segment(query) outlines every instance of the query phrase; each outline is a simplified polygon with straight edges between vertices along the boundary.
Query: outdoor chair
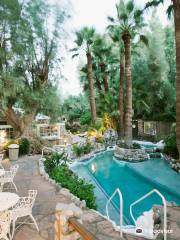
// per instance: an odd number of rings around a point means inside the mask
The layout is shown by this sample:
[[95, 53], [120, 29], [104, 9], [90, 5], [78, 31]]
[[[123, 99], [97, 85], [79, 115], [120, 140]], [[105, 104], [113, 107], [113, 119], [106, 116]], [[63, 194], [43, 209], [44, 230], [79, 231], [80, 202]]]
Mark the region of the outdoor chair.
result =
[[12, 239], [12, 235], [10, 233], [10, 228], [12, 220], [12, 213], [9, 211], [4, 211], [6, 212], [1, 212], [0, 215], [0, 239], [10, 240]]
[[19, 166], [20, 165], [15, 165], [11, 167], [9, 171], [5, 171], [3, 175], [1, 176], [0, 177], [0, 183], [4, 185], [5, 184], [9, 184], [7, 185], [11, 186], [6, 189], [11, 189], [11, 187], [14, 187], [17, 193], [17, 191], [18, 191], [16, 186], [14, 182], [14, 178], [18, 170]]
[[4, 169], [3, 165], [2, 164], [3, 156], [5, 155], [1, 154], [0, 155], [0, 168]]
[[[18, 228], [23, 224], [34, 224], [38, 232], [39, 232], [39, 229], [37, 223], [32, 214], [32, 209], [34, 205], [35, 199], [37, 194], [37, 190], [29, 190], [28, 192], [28, 196], [25, 197], [21, 197], [18, 202], [13, 208], [12, 210], [13, 226], [13, 233], [14, 235], [14, 231]], [[17, 224], [17, 219], [20, 218], [24, 218], [25, 216], [26, 220], [27, 221], [22, 222], [19, 222], [18, 220], [18, 226], [16, 229], [15, 226], [16, 222]], [[33, 223], [29, 222], [27, 222], [28, 217], [29, 218], [32, 218], [30, 219], [34, 222]]]

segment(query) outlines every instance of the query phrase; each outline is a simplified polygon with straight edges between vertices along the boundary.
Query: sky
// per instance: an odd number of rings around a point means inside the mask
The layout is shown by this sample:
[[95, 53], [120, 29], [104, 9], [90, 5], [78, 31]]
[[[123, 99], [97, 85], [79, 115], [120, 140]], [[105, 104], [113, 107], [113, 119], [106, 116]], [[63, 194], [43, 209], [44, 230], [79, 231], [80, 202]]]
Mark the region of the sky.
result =
[[[66, 43], [69, 49], [75, 47], [73, 42], [75, 38], [74, 32], [78, 30], [84, 26], [95, 27], [99, 33], [103, 33], [105, 30], [108, 24], [107, 20], [107, 16], [116, 16], [116, 12], [115, 5], [119, 0], [71, 0], [72, 4], [73, 11], [72, 18], [68, 20], [67, 27], [69, 35], [68, 39]], [[72, 59], [71, 57], [72, 53], [68, 52], [66, 55], [64, 64], [63, 73], [66, 79], [61, 81], [60, 82], [60, 86], [64, 86], [61, 89], [62, 96], [65, 98], [70, 95], [77, 95], [82, 92], [82, 90], [79, 82], [78, 69], [78, 65], [81, 60], [82, 62], [83, 56], [76, 58]], [[157, 8], [158, 15], [163, 25], [167, 25], [167, 18], [165, 12], [168, 4], [171, 0], [165, 0], [165, 6], [161, 6]], [[143, 7], [147, 0], [134, 0], [138, 7]], [[148, 20], [150, 13], [147, 13], [144, 18]]]

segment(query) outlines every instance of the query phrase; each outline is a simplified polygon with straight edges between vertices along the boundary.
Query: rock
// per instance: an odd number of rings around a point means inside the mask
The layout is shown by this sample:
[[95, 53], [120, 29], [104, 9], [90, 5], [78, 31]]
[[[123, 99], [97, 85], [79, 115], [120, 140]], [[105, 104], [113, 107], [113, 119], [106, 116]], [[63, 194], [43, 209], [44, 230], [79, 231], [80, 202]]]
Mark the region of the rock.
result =
[[69, 190], [65, 188], [61, 188], [60, 193], [63, 195], [70, 197], [71, 195], [70, 191]]

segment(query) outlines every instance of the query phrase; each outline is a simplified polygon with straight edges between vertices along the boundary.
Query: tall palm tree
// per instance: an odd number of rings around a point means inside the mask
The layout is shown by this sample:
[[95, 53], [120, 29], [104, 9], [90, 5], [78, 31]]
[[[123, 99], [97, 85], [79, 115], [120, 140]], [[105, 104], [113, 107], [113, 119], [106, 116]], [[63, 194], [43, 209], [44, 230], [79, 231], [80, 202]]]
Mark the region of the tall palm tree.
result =
[[[173, 9], [174, 11], [174, 15], [175, 33], [176, 51], [176, 138], [178, 151], [180, 157], [180, 1], [178, 0], [171, 0], [172, 4], [168, 7], [167, 12], [168, 15], [170, 15], [172, 11]], [[160, 3], [164, 3], [164, 0], [152, 0], [154, 1], [150, 1], [146, 4], [145, 9], [150, 7], [159, 5]]]
[[119, 53], [119, 60], [118, 58], [119, 64], [120, 73], [119, 76], [119, 89], [118, 104], [118, 108], [120, 115], [120, 126], [119, 131], [120, 129], [119, 135], [122, 139], [124, 136], [124, 75], [125, 71], [124, 51], [124, 45], [121, 38], [121, 34], [120, 27], [110, 26], [108, 26], [109, 32], [109, 34], [114, 43], [117, 44]]
[[103, 83], [105, 93], [107, 93], [109, 89], [108, 76], [108, 65], [110, 64], [111, 58], [111, 45], [108, 41], [107, 36], [105, 35], [102, 36], [98, 34], [95, 39], [93, 46], [93, 53], [96, 61], [97, 61], [99, 68], [101, 72]]
[[109, 17], [109, 19], [113, 24], [115, 26], [119, 26], [121, 33], [121, 37], [124, 43], [125, 65], [126, 90], [125, 107], [125, 141], [127, 145], [131, 145], [132, 143], [132, 118], [133, 114], [132, 103], [132, 85], [131, 64], [131, 42], [134, 37], [138, 35], [140, 36], [141, 40], [145, 40], [146, 41], [144, 36], [140, 34], [140, 30], [144, 27], [143, 18], [141, 14], [141, 11], [137, 9], [135, 5], [133, 0], [128, 1], [120, 0], [119, 4], [116, 4], [117, 15], [116, 19]]
[[95, 122], [96, 120], [96, 106], [94, 88], [94, 79], [93, 74], [92, 59], [91, 46], [92, 46], [95, 34], [95, 29], [93, 28], [83, 27], [80, 31], [76, 32], [76, 38], [75, 43], [78, 46], [70, 51], [77, 52], [71, 57], [75, 57], [79, 55], [80, 50], [84, 50], [86, 54], [87, 64], [87, 75], [89, 86], [89, 96], [91, 113], [92, 117], [92, 121]]

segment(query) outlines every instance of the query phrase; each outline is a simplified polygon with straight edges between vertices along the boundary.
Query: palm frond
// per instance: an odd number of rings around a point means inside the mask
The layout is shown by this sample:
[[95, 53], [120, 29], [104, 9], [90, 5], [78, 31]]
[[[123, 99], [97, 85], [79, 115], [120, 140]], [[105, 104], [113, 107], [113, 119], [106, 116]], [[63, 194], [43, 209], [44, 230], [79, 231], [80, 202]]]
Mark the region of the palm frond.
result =
[[148, 46], [148, 42], [149, 44], [148, 39], [145, 35], [140, 35], [140, 37], [139, 37], [141, 42], [142, 42], [147, 46]]
[[171, 4], [167, 9], [166, 13], [167, 13], [169, 20], [171, 18], [173, 10], [173, 5]]
[[155, 7], [159, 5], [159, 4], [164, 2], [164, 0], [153, 0], [148, 2], [147, 2], [144, 8], [145, 9], [147, 9], [154, 6]]
[[115, 20], [113, 17], [109, 16], [107, 17], [108, 21], [110, 21], [112, 24], [113, 22], [114, 24]]
[[78, 48], [73, 48], [68, 51], [72, 52], [78, 51]]
[[73, 55], [72, 54], [72, 58], [74, 58], [78, 56], [80, 54], [77, 53]]
[[127, 4], [126, 7], [128, 12], [131, 13], [133, 11], [134, 7], [134, 0], [130, 0]]

